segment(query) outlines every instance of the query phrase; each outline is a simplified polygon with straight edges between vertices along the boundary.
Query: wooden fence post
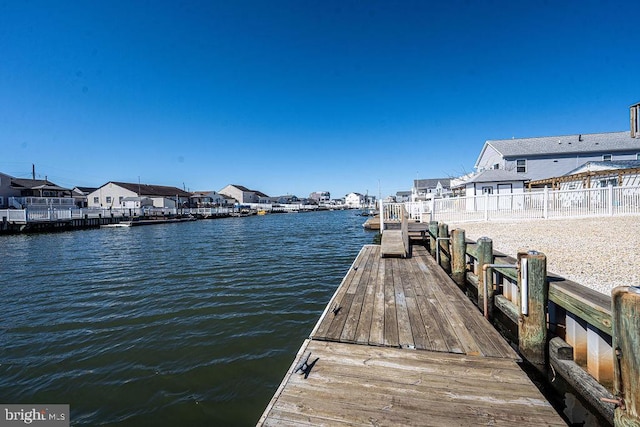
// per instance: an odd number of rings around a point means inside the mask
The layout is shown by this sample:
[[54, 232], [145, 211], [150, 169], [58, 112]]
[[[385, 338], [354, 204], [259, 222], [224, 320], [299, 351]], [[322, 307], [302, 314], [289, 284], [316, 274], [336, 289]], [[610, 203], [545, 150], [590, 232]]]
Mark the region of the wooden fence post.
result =
[[[493, 264], [494, 261], [492, 239], [486, 237], [482, 237], [477, 240], [477, 262], [475, 274], [478, 276], [478, 301], [477, 305], [483, 313], [484, 302], [484, 283], [483, 264]], [[493, 287], [490, 283], [488, 288], [489, 292], [489, 295], [492, 295]], [[489, 269], [487, 273], [487, 277], [492, 277], [491, 269]], [[491, 304], [488, 304], [489, 312], [491, 309]]]
[[623, 404], [615, 409], [614, 416], [614, 423], [615, 427], [640, 425], [640, 354], [638, 350], [640, 346], [640, 287], [623, 286], [614, 288], [612, 292], [613, 346], [616, 358], [614, 360], [614, 383], [616, 396], [622, 399]]
[[466, 291], [466, 244], [465, 229], [454, 229], [451, 233], [451, 256], [452, 278], [461, 289], [461, 290]]
[[436, 221], [430, 221], [429, 224], [429, 246], [431, 255], [435, 258], [436, 256], [436, 239], [438, 236], [438, 222]]
[[439, 240], [440, 260], [440, 265], [447, 273], [451, 273], [450, 252], [449, 245], [450, 241], [446, 239], [450, 237], [449, 235], [448, 224], [444, 223], [439, 223], [438, 230], [438, 237], [443, 239]]
[[530, 251], [526, 253], [518, 253], [518, 262], [520, 266], [519, 283], [521, 298], [519, 323], [518, 327], [519, 351], [525, 358], [529, 362], [541, 372], [546, 372], [548, 351], [547, 336], [548, 288], [546, 258], [544, 254], [534, 251]]

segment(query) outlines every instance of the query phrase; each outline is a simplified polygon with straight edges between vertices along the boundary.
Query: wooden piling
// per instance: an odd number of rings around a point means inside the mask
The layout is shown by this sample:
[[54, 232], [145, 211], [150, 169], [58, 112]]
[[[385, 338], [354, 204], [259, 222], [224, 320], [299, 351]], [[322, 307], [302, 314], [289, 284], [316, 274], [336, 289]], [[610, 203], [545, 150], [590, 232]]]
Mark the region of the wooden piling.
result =
[[[484, 264], [492, 264], [494, 261], [492, 239], [486, 237], [482, 237], [477, 240], [477, 262], [475, 274], [478, 278], [478, 307], [483, 311], [485, 295], [484, 294], [484, 276], [482, 268]], [[488, 289], [489, 298], [487, 299], [490, 301], [493, 294], [493, 284], [490, 282]], [[491, 271], [489, 268], [487, 276], [491, 278]], [[487, 304], [489, 310], [491, 310], [492, 304]]]
[[621, 399], [622, 404], [617, 407], [614, 414], [614, 423], [615, 427], [628, 426], [640, 426], [640, 354], [637, 350], [640, 346], [640, 287], [623, 286], [614, 288], [612, 292], [613, 342], [613, 347], [616, 357], [614, 364], [614, 388], [616, 396]]
[[436, 258], [436, 245], [438, 234], [439, 229], [438, 228], [438, 222], [436, 221], [430, 221], [429, 224], [429, 246], [430, 252], [432, 257]]
[[526, 307], [521, 306], [518, 329], [519, 349], [524, 358], [540, 371], [545, 373], [548, 359], [547, 334], [548, 288], [546, 258], [544, 254], [534, 251], [530, 251], [526, 253], [518, 253], [518, 263], [521, 267], [519, 280], [522, 301], [526, 301]]
[[438, 238], [442, 238], [440, 239], [438, 244], [440, 253], [440, 265], [446, 273], [451, 273], [451, 267], [450, 246], [448, 224], [444, 223], [439, 223], [438, 228]]
[[461, 290], [466, 291], [466, 244], [465, 229], [454, 229], [451, 233], [451, 258], [452, 278], [461, 289]]

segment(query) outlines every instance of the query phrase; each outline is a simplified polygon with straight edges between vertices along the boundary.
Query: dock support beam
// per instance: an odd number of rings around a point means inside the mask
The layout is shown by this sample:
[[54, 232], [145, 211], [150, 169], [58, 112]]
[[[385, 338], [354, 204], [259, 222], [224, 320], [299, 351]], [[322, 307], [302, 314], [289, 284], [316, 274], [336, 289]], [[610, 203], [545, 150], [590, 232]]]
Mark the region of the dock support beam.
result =
[[466, 290], [466, 244], [465, 229], [454, 229], [451, 233], [451, 256], [452, 278], [464, 293]]
[[[484, 282], [483, 265], [488, 264], [493, 264], [494, 261], [492, 239], [486, 237], [482, 237], [477, 240], [477, 262], [475, 268], [475, 273], [478, 278], [478, 300], [477, 304], [481, 309], [486, 318], [487, 315], [482, 308], [484, 305]], [[488, 287], [488, 292], [490, 296], [493, 295], [493, 285], [491, 282]], [[487, 276], [491, 278], [493, 273], [489, 270]], [[486, 304], [490, 311], [492, 304]]]
[[429, 247], [431, 256], [434, 258], [436, 257], [436, 246], [438, 234], [438, 222], [436, 221], [430, 221], [429, 224]]
[[616, 396], [621, 399], [620, 404], [614, 411], [614, 423], [616, 427], [640, 425], [640, 354], [637, 350], [640, 346], [640, 287], [623, 286], [614, 288], [612, 294], [613, 340], [613, 348], [616, 357], [614, 363], [615, 380], [614, 384]]
[[438, 243], [440, 254], [440, 265], [446, 273], [451, 273], [451, 268], [449, 242], [449, 233], [448, 224], [444, 223], [439, 223], [438, 228], [438, 236], [439, 240]]
[[541, 372], [546, 372], [548, 350], [547, 343], [548, 282], [547, 278], [546, 255], [535, 251], [530, 251], [526, 253], [518, 253], [518, 263], [520, 267], [519, 281], [521, 296], [521, 308], [518, 328], [519, 350], [526, 360]]

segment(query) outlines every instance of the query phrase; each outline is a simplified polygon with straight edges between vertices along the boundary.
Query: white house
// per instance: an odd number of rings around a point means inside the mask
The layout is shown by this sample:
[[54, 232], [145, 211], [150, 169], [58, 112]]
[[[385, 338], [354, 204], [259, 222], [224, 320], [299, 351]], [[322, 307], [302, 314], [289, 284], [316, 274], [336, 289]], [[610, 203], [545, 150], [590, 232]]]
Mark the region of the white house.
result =
[[359, 209], [366, 206], [366, 197], [359, 193], [353, 192], [345, 195], [345, 205], [349, 208], [355, 208]]
[[448, 197], [452, 195], [451, 186], [451, 178], [438, 178], [434, 179], [415, 179], [413, 185], [411, 192], [411, 202], [429, 200], [433, 198]]
[[[138, 205], [144, 206], [144, 198], [150, 199], [153, 203], [153, 207], [173, 209], [179, 206], [183, 206], [189, 202], [190, 193], [176, 187], [132, 183], [116, 182], [110, 181], [89, 194], [87, 196], [88, 207], [101, 208], [120, 208], [131, 207], [131, 203], [136, 204], [136, 197]], [[128, 199], [126, 204], [124, 199]]]
[[524, 175], [509, 171], [497, 169], [492, 169], [473, 174], [464, 180], [454, 184], [454, 189], [463, 189], [465, 196], [474, 196], [486, 194], [503, 194], [522, 193], [525, 187], [525, 183], [529, 179]]
[[462, 190], [466, 197], [467, 210], [480, 210], [485, 208], [485, 199], [473, 196], [490, 195], [498, 195], [498, 197], [491, 198], [486, 206], [490, 209], [515, 209], [522, 208], [523, 204], [523, 200], [522, 196], [514, 198], [513, 194], [524, 194], [525, 184], [528, 180], [526, 176], [514, 172], [497, 169], [492, 169], [469, 175], [463, 180], [458, 181], [453, 185], [453, 189]]

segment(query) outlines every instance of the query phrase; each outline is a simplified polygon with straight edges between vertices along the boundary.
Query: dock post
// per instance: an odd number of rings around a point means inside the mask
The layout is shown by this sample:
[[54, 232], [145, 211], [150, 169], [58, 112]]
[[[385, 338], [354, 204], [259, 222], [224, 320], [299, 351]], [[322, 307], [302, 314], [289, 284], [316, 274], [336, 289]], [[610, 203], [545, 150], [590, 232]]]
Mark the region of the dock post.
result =
[[440, 265], [447, 273], [451, 273], [450, 252], [449, 237], [449, 233], [448, 224], [444, 223], [439, 223], [438, 228], [438, 238], [441, 238], [438, 243], [440, 254]]
[[461, 290], [466, 291], [466, 243], [465, 230], [457, 228], [451, 231], [451, 256], [452, 278], [461, 289]]
[[436, 258], [436, 244], [437, 240], [436, 239], [438, 236], [438, 222], [436, 221], [430, 221], [429, 224], [429, 246], [430, 252], [432, 257]]
[[546, 372], [548, 350], [547, 339], [548, 285], [547, 277], [546, 256], [536, 251], [530, 251], [525, 253], [518, 253], [518, 265], [520, 265], [519, 284], [521, 302], [518, 328], [519, 350], [526, 360], [542, 372]]
[[613, 344], [613, 350], [615, 354], [614, 365], [614, 391], [621, 404], [614, 410], [614, 423], [615, 427], [640, 425], [640, 354], [638, 350], [640, 343], [640, 286], [622, 286], [614, 288], [612, 292]]
[[[492, 239], [486, 237], [482, 237], [477, 240], [477, 262], [475, 272], [478, 278], [478, 293], [477, 291], [478, 298], [477, 305], [486, 317], [483, 307], [484, 307], [484, 282], [483, 265], [488, 264], [493, 264], [494, 261]], [[488, 286], [489, 303], [493, 294], [493, 286]], [[493, 277], [490, 268], [487, 273], [487, 277]], [[487, 306], [490, 313], [492, 305], [487, 303]]]

